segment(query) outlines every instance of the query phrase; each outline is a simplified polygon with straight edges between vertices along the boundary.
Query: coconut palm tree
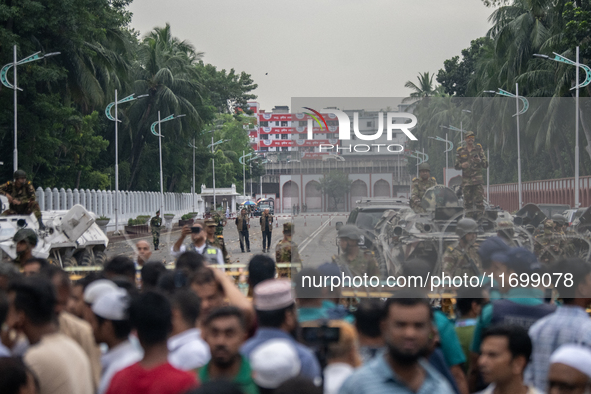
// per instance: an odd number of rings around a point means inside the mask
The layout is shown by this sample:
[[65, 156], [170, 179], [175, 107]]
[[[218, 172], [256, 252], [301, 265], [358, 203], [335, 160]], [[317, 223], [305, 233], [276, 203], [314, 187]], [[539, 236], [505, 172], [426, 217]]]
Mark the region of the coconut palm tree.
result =
[[164, 28], [156, 28], [143, 39], [137, 50], [137, 62], [134, 66], [133, 73], [135, 94], [149, 94], [148, 98], [134, 101], [127, 111], [130, 143], [130, 175], [127, 187], [131, 189], [136, 185], [138, 171], [143, 159], [142, 154], [146, 145], [156, 143], [156, 139], [150, 138], [150, 125], [157, 120], [159, 110], [162, 118], [172, 114], [186, 114], [184, 118], [166, 124], [166, 128], [169, 138], [178, 138], [180, 144], [184, 147], [189, 136], [190, 125], [198, 125], [200, 116], [195, 106], [200, 99], [201, 86], [197, 81], [198, 77], [194, 65], [202, 56], [202, 52], [196, 52], [193, 46], [172, 36], [170, 27], [168, 23]]

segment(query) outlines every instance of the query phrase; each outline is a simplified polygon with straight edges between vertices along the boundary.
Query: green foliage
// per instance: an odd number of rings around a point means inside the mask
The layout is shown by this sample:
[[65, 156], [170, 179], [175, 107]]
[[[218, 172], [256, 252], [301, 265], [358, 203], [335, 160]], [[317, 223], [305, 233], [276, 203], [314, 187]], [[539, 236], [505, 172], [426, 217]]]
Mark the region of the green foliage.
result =
[[[131, 0], [89, 0], [67, 1], [8, 0], [0, 5], [0, 66], [12, 61], [13, 45], [17, 44], [19, 60], [35, 52], [62, 52], [57, 56], [18, 66], [18, 86], [24, 90], [18, 93], [18, 136], [19, 166], [28, 172], [35, 186], [97, 189], [114, 188], [115, 172], [115, 124], [104, 117], [104, 107], [113, 100], [116, 88], [119, 100], [133, 93], [149, 97], [120, 105], [118, 109], [119, 127], [119, 177], [121, 189], [156, 191], [160, 189], [158, 139], [150, 131], [150, 126], [157, 121], [159, 110], [162, 119], [171, 114], [186, 114], [183, 118], [161, 124], [165, 191], [186, 192], [192, 188], [193, 149], [187, 144], [195, 138], [196, 152], [196, 185], [206, 181], [205, 171], [212, 157], [207, 151], [207, 139], [200, 132], [220, 113], [229, 113], [228, 99], [233, 106], [244, 106], [247, 100], [257, 98], [250, 92], [257, 87], [246, 72], [218, 70], [213, 66], [199, 61], [202, 54], [187, 42], [173, 36], [170, 25], [156, 28], [139, 40], [137, 33], [129, 28], [131, 14], [128, 9]], [[13, 91], [0, 86], [0, 157], [12, 159], [13, 141]], [[221, 169], [225, 184], [241, 178], [230, 167], [236, 158], [230, 153]], [[245, 131], [243, 138], [234, 138], [233, 148], [236, 152], [251, 148]], [[9, 179], [13, 170], [10, 165], [0, 166], [0, 179]], [[13, 79], [11, 70], [7, 79]]]
[[436, 79], [443, 87], [445, 93], [451, 96], [456, 96], [461, 97], [465, 96], [471, 76], [474, 71], [475, 61], [480, 58], [483, 46], [491, 40], [487, 38], [483, 37], [471, 41], [470, 47], [461, 51], [462, 59], [460, 60], [459, 56], [455, 56], [450, 59], [444, 61], [444, 69], [440, 69], [437, 75]]
[[324, 175], [324, 177], [320, 179], [319, 185], [315, 185], [322, 193], [333, 199], [334, 203], [333, 207], [337, 207], [339, 203], [343, 202], [347, 193], [349, 193], [352, 184], [352, 180], [349, 179], [347, 174], [340, 171], [332, 171]]

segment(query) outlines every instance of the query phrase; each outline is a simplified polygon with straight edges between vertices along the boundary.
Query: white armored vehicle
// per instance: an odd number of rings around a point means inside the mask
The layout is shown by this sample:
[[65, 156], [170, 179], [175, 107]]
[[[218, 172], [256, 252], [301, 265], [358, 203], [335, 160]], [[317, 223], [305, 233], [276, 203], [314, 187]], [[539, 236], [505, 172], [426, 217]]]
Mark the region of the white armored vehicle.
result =
[[[28, 215], [20, 215], [0, 216], [0, 250], [11, 259], [16, 259], [16, 246], [13, 241], [13, 237], [20, 228], [29, 228], [34, 230], [38, 237], [38, 242], [32, 253], [36, 257], [48, 259], [52, 263], [64, 267], [103, 265], [107, 258], [105, 251], [108, 245], [108, 238], [95, 222], [96, 216], [81, 205], [75, 205], [70, 210], [50, 211], [42, 211], [42, 218], [45, 228], [40, 230], [39, 224], [34, 214]], [[6, 199], [2, 197], [2, 206], [7, 208]]]

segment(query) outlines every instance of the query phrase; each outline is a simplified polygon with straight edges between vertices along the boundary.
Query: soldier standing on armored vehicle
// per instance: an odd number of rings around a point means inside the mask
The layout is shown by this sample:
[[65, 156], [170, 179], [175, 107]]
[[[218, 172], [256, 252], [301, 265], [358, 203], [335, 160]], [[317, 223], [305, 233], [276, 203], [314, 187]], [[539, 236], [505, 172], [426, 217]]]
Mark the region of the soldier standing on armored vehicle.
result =
[[[298, 246], [295, 242], [292, 241], [292, 236], [294, 232], [294, 227], [292, 223], [288, 222], [283, 224], [283, 239], [278, 242], [275, 249], [276, 255], [276, 263], [302, 263], [299, 253]], [[287, 277], [291, 278], [291, 268], [278, 268], [277, 271], [279, 277]]]
[[452, 276], [462, 276], [466, 274], [470, 276], [479, 276], [482, 272], [482, 266], [478, 252], [478, 248], [475, 243], [477, 236], [478, 225], [473, 219], [465, 218], [458, 221], [456, 228], [456, 233], [460, 238], [455, 244], [448, 247], [443, 256], [443, 271], [447, 275]]
[[0, 195], [4, 195], [7, 197], [9, 204], [9, 209], [1, 213], [3, 216], [14, 215], [28, 215], [34, 213], [39, 223], [39, 227], [43, 230], [44, 226], [42, 219], [39, 205], [36, 200], [36, 196], [34, 188], [31, 182], [27, 180], [27, 174], [22, 170], [17, 170], [14, 174], [14, 182], [9, 181], [6, 183], [0, 186]]
[[438, 184], [435, 178], [430, 176], [430, 165], [427, 163], [423, 163], [418, 166], [419, 172], [419, 178], [414, 178], [412, 182], [410, 206], [416, 213], [423, 213], [427, 211], [421, 206], [421, 201], [426, 190]]
[[155, 250], [159, 250], [159, 242], [162, 220], [160, 217], [160, 211], [158, 210], [155, 217], [153, 217], [150, 221], [151, 233], [152, 233]]
[[[465, 136], [466, 145], [458, 148], [456, 154], [455, 170], [462, 171], [462, 187], [464, 207], [468, 215], [477, 220], [483, 215], [484, 209], [484, 194], [482, 169], [488, 168], [488, 161], [481, 145], [475, 143], [475, 137], [473, 132], [469, 131]], [[471, 212], [475, 209], [478, 212]]]
[[358, 244], [360, 237], [360, 231], [355, 225], [343, 225], [338, 232], [338, 236], [341, 253], [332, 257], [332, 261], [337, 264], [346, 275], [351, 276], [362, 276], [365, 274], [369, 276], [380, 276], [380, 271], [373, 252], [368, 250], [361, 251]]

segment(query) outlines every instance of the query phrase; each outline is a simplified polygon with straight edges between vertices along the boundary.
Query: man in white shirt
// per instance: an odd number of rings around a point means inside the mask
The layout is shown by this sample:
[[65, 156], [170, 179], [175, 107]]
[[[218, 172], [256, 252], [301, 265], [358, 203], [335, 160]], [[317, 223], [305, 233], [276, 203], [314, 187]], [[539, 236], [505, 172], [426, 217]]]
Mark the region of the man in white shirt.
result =
[[[203, 228], [203, 224], [199, 221], [195, 221], [192, 227], [186, 225], [182, 227], [181, 235], [174, 245], [171, 248], [171, 254], [175, 259], [188, 250], [192, 250], [204, 256], [206, 261], [211, 267], [216, 265], [222, 268], [224, 267], [224, 261], [222, 252], [219, 248], [212, 246], [206, 244], [206, 234]], [[192, 244], [188, 247], [182, 243], [188, 234], [191, 236]]]
[[141, 360], [143, 356], [143, 351], [139, 345], [130, 341], [130, 336], [131, 328], [126, 311], [129, 303], [129, 298], [127, 292], [122, 289], [115, 289], [99, 296], [93, 304], [91, 308], [96, 318], [93, 322], [93, 331], [95, 338], [97, 344], [103, 343], [107, 345], [109, 349], [101, 358], [101, 362], [103, 368], [98, 390], [98, 394], [104, 394], [107, 390], [113, 376], [121, 370]]
[[172, 333], [168, 340], [168, 346], [169, 352], [168, 359], [170, 364], [176, 368], [184, 370], [193, 370], [206, 364], [211, 359], [209, 346], [201, 337], [201, 331], [196, 326], [200, 311], [200, 299], [196, 294], [189, 290], [181, 289], [174, 293], [170, 299], [172, 310]]

